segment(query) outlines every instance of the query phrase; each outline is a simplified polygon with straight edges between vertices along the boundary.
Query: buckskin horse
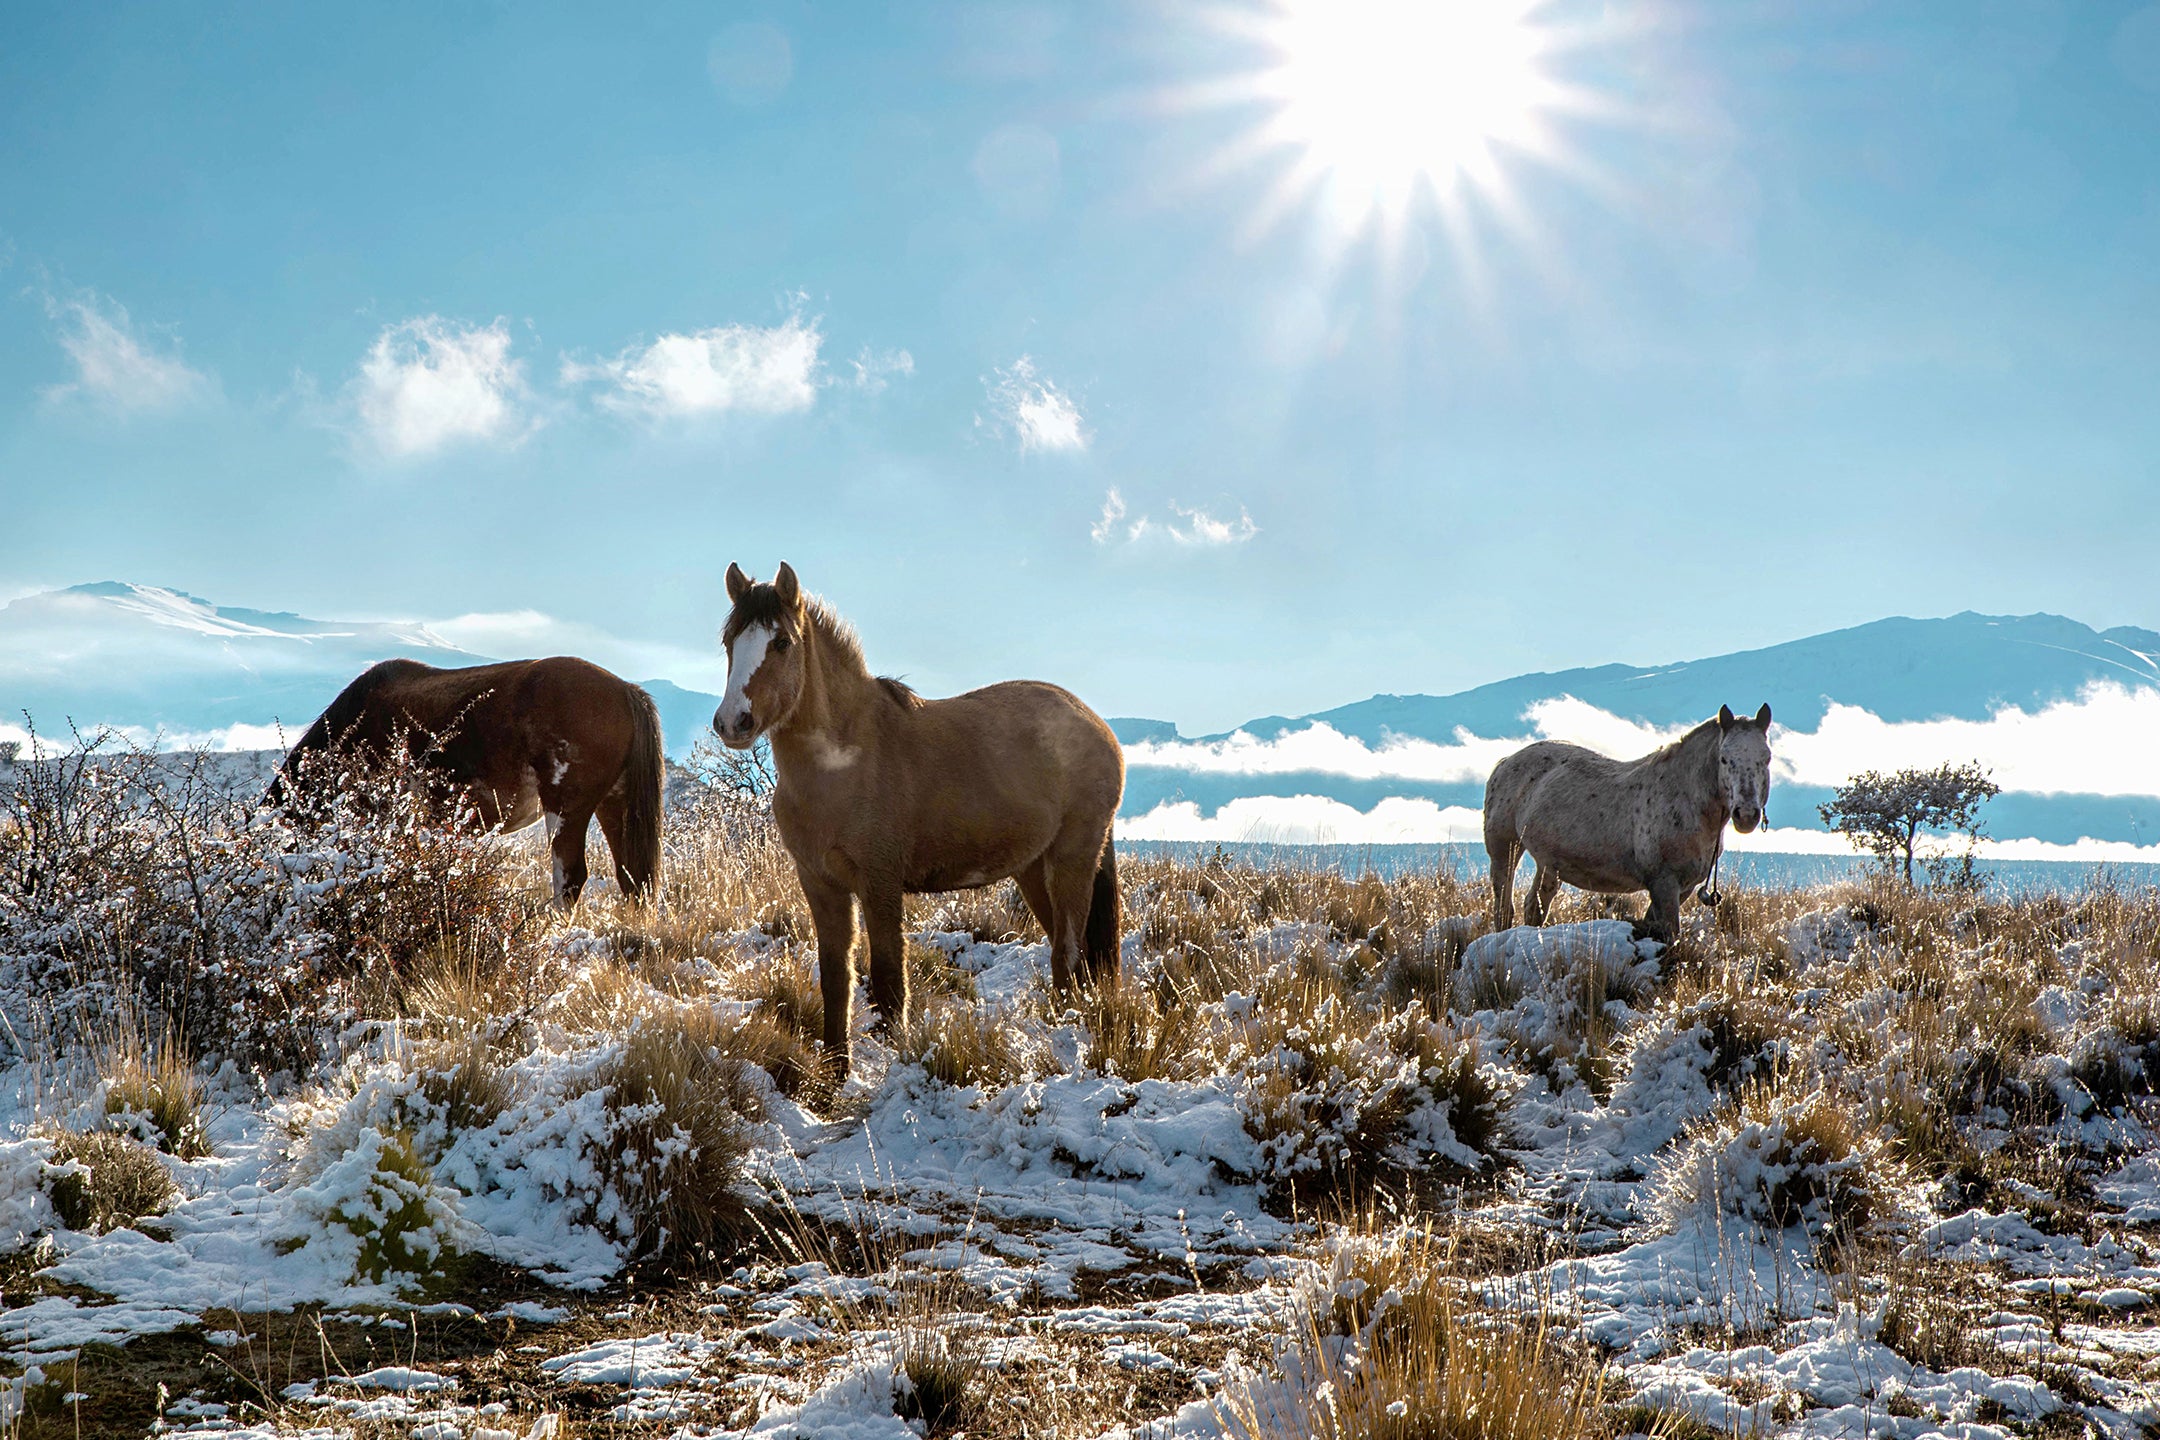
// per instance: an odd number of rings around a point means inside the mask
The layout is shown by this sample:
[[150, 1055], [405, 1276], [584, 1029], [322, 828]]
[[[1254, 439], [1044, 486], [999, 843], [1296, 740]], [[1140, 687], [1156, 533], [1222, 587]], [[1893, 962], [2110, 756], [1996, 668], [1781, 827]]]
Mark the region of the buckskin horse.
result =
[[909, 1004], [902, 935], [904, 895], [979, 887], [1012, 877], [1049, 938], [1053, 981], [1062, 991], [1082, 972], [1090, 982], [1116, 976], [1121, 905], [1110, 829], [1124, 786], [1122, 750], [1104, 720], [1067, 690], [1030, 680], [999, 683], [949, 699], [927, 700], [896, 680], [872, 676], [853, 630], [822, 602], [803, 593], [793, 569], [783, 562], [771, 583], [756, 583], [732, 563], [726, 575], [731, 608], [721, 635], [728, 657], [727, 688], [712, 724], [723, 743], [742, 750], [769, 736], [775, 774], [773, 813], [811, 911], [817, 939], [827, 1061], [840, 1077], [847, 1072], [857, 903], [868, 931], [871, 1002], [887, 1027], [905, 1026]]
[[1537, 865], [1524, 905], [1524, 924], [1542, 925], [1561, 882], [1605, 895], [1649, 891], [1650, 903], [1636, 930], [1640, 936], [1671, 942], [1686, 892], [1715, 903], [1714, 877], [1728, 820], [1739, 833], [1752, 832], [1765, 818], [1769, 784], [1771, 708], [1765, 703], [1752, 719], [1735, 718], [1728, 706], [1672, 744], [1634, 761], [1619, 761], [1575, 745], [1553, 741], [1534, 743], [1503, 759], [1488, 779], [1483, 816], [1485, 844], [1491, 861], [1494, 925], [1501, 930], [1513, 925], [1512, 886], [1518, 859], [1526, 849]]
[[662, 730], [654, 702], [644, 690], [581, 658], [556, 657], [444, 669], [407, 659], [384, 660], [368, 669], [340, 693], [288, 753], [265, 798], [279, 804], [305, 787], [308, 757], [335, 750], [382, 760], [398, 746], [434, 775], [482, 828], [516, 831], [544, 819], [551, 839], [553, 897], [566, 908], [575, 904], [587, 878], [587, 823], [597, 814], [624, 895], [639, 899], [654, 894], [660, 875], [663, 766]]

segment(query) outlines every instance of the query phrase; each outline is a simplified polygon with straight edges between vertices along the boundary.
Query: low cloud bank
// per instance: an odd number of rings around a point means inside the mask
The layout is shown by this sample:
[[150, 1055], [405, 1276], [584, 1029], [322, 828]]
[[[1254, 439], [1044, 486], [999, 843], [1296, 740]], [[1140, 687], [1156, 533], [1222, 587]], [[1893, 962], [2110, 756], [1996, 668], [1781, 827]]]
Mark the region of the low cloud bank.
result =
[[[1322, 795], [1244, 797], [1225, 804], [1208, 816], [1191, 801], [1166, 801], [1142, 815], [1117, 821], [1116, 838], [1129, 841], [1300, 845], [1480, 844], [1483, 837], [1480, 811], [1464, 806], [1441, 806], [1429, 800], [1396, 797], [1382, 800], [1367, 812]], [[2087, 864], [2160, 864], [2160, 846], [2083, 838], [2066, 844], [2027, 838], [1982, 840], [1974, 853], [1983, 860], [2057, 861]], [[1853, 857], [1864, 854], [1839, 835], [1819, 830], [1771, 827], [1745, 836], [1727, 831], [1726, 846], [1732, 852]], [[1923, 840], [1919, 855], [1957, 852], [1957, 846]]]
[[[1829, 789], [1864, 770], [1889, 770], [1977, 758], [2007, 793], [2160, 796], [2160, 692], [2102, 682], [2088, 687], [2078, 698], [2027, 711], [2008, 706], [1983, 720], [1886, 721], [1859, 707], [1833, 704], [1815, 731], [1774, 729], [1775, 780]], [[1530, 733], [1512, 738], [1484, 738], [1459, 729], [1451, 743], [1392, 736], [1375, 747], [1321, 723], [1265, 741], [1242, 731], [1219, 741], [1143, 742], [1127, 747], [1127, 765], [1214, 775], [1273, 776], [1320, 773], [1354, 779], [1481, 784], [1500, 759], [1533, 739], [1565, 740], [1617, 756], [1641, 755], [1684, 734], [1688, 727], [1659, 728], [1624, 719], [1570, 696], [1535, 703], [1525, 715]]]

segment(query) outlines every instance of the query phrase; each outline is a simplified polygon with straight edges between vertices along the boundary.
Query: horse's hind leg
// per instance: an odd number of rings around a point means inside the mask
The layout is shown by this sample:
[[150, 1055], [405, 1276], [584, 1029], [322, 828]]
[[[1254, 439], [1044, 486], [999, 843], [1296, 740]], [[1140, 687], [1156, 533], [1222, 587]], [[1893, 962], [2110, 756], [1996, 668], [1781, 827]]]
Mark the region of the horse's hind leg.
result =
[[1539, 927], [1545, 923], [1560, 885], [1558, 876], [1538, 861], [1524, 905], [1524, 924]]
[[593, 815], [593, 807], [586, 805], [567, 810], [558, 815], [550, 810], [545, 816], [550, 835], [550, 848], [553, 859], [552, 888], [555, 901], [566, 910], [577, 903], [588, 874], [586, 851], [588, 827]]
[[618, 887], [625, 897], [639, 896], [641, 887], [623, 864], [625, 839], [624, 822], [624, 800], [620, 793], [612, 791], [599, 802], [596, 812], [602, 834], [609, 851]]
[[1490, 880], [1493, 902], [1493, 923], [1495, 930], [1506, 930], [1514, 925], [1512, 893], [1514, 874], [1520, 858], [1520, 847], [1512, 841], [1488, 831], [1486, 842], [1490, 864]]
[[1093, 901], [1096, 875], [1101, 859], [1101, 839], [1098, 835], [1092, 844], [1064, 836], [1043, 862], [1051, 911], [1050, 922], [1046, 927], [1050, 942], [1053, 986], [1060, 992], [1069, 990], [1078, 978], [1085, 976], [1085, 929]]

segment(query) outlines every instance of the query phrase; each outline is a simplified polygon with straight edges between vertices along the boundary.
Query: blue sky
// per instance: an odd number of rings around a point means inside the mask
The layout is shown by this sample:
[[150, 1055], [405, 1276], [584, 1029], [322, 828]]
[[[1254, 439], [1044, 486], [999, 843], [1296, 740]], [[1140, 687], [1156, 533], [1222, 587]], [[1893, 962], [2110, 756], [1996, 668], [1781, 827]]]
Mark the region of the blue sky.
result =
[[1391, 691], [1446, 691], [1525, 670], [1719, 653], [1895, 613], [2056, 610], [2097, 625], [2159, 625], [2150, 565], [2160, 526], [2160, 7], [2111, 4], [1720, 4], [1536, 6], [1524, 20], [1540, 104], [1501, 117], [1473, 178], [1409, 145], [1444, 203], [1362, 204], [1403, 144], [1283, 126], [1294, 19], [1276, 9], [1128, 4], [322, 7], [8, 6], [0, 40], [0, 592], [119, 577], [312, 616], [425, 618], [540, 612], [498, 625], [506, 645], [607, 632], [706, 686], [728, 561], [765, 574], [783, 556], [862, 627], [873, 661], [937, 694], [1016, 674], [1063, 681], [1108, 713], [1163, 715], [1196, 732]]

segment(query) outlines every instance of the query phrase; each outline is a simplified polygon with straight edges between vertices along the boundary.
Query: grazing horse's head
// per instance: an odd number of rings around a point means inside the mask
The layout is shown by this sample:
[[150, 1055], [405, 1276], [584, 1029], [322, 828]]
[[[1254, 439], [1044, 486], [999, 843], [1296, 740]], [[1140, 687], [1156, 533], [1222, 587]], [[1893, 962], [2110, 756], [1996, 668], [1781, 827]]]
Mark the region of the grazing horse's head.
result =
[[1771, 753], [1767, 738], [1772, 709], [1766, 702], [1752, 719], [1736, 718], [1729, 707], [1721, 706], [1716, 722], [1719, 730], [1718, 768], [1721, 793], [1736, 831], [1750, 833], [1766, 820]]
[[734, 563], [727, 572], [727, 592], [733, 605], [720, 635], [729, 658], [726, 692], [713, 720], [714, 732], [729, 748], [746, 749], [790, 716], [801, 696], [804, 682], [803, 639], [807, 625], [802, 593], [793, 569], [783, 561], [771, 584], [754, 582]]

